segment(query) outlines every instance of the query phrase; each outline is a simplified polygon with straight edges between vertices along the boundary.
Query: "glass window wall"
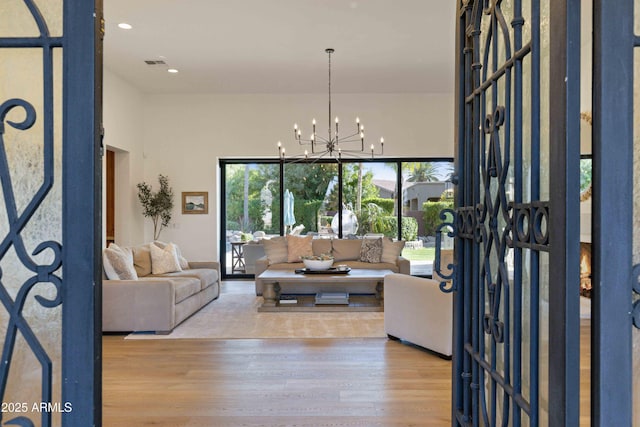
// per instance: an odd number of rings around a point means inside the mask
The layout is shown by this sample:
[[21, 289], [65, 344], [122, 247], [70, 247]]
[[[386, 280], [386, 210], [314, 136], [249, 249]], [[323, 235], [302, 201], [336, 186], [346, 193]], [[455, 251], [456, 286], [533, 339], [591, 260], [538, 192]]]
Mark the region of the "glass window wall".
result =
[[223, 277], [251, 277], [256, 256], [262, 256], [252, 245], [261, 238], [287, 234], [312, 234], [320, 238], [357, 238], [383, 236], [396, 240], [401, 239], [406, 242], [402, 255], [411, 261], [411, 275], [431, 276], [435, 250], [435, 231], [440, 222], [439, 214], [441, 209], [453, 207], [453, 192], [450, 180], [453, 169], [452, 159], [385, 159], [385, 161], [368, 161], [318, 162], [280, 163], [276, 160], [255, 161], [221, 160], [222, 178], [221, 186], [225, 196], [221, 203], [223, 214], [221, 236]]

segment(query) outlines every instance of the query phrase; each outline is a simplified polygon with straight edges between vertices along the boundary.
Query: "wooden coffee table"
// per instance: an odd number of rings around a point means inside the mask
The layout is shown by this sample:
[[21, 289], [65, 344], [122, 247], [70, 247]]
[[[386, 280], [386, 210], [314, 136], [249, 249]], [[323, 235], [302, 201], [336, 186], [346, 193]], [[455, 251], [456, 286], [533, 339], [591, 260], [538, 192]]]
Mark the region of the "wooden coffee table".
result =
[[[258, 308], [258, 312], [285, 311], [383, 311], [384, 303], [384, 277], [389, 274], [394, 273], [390, 270], [354, 269], [347, 274], [305, 274], [297, 273], [293, 270], [276, 270], [268, 269], [259, 276], [264, 285], [263, 293], [264, 303]], [[369, 295], [351, 295], [349, 299], [349, 305], [315, 305], [315, 295], [296, 295], [297, 304], [289, 304], [283, 305], [279, 304], [280, 296], [280, 284], [287, 283], [298, 283], [311, 284], [316, 288], [318, 293], [323, 292], [332, 292], [337, 288], [341, 289], [348, 288], [348, 283], [375, 283], [375, 294]]]

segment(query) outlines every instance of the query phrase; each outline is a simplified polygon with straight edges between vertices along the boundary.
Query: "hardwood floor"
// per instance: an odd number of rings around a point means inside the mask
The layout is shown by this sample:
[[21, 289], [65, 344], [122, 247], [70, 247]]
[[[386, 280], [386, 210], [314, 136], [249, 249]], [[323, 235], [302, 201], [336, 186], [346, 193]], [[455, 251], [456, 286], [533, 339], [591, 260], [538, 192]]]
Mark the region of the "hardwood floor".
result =
[[[384, 338], [348, 339], [271, 339], [225, 340], [165, 339], [157, 340], [124, 340], [124, 336], [110, 335], [103, 337], [103, 426], [108, 427], [155, 427], [330, 426], [394, 427], [399, 426], [450, 426], [451, 363], [421, 349]], [[590, 402], [590, 320], [581, 320], [581, 425], [588, 426]]]
[[124, 340], [122, 336], [105, 336], [103, 340], [103, 426], [187, 426], [192, 427], [261, 426], [450, 426], [451, 363], [421, 349], [385, 339], [335, 339], [197, 340]]

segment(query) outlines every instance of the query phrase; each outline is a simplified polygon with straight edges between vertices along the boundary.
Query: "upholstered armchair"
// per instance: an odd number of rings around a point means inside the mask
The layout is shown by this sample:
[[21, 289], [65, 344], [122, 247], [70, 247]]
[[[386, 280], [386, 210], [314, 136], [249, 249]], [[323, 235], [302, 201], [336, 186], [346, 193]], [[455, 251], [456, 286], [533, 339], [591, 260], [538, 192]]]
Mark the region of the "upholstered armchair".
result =
[[385, 276], [384, 289], [384, 319], [385, 331], [390, 339], [407, 341], [432, 351], [445, 358], [450, 358], [452, 354], [453, 304], [452, 293], [443, 293], [439, 288], [439, 282], [429, 279], [411, 276], [404, 274], [392, 274]]

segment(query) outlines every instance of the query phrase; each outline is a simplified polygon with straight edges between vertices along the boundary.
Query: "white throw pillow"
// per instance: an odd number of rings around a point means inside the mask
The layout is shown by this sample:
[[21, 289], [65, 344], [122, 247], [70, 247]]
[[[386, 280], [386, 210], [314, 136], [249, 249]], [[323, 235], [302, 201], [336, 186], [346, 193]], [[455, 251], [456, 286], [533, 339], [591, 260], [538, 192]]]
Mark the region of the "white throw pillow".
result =
[[270, 265], [275, 264], [288, 262], [288, 251], [286, 238], [283, 236], [266, 239], [262, 241], [266, 256]]
[[111, 280], [137, 280], [138, 276], [134, 267], [133, 256], [131, 249], [127, 248], [122, 248], [112, 242], [108, 248], [103, 251], [103, 264], [106, 276]]
[[[189, 264], [187, 260], [182, 254], [180, 249], [178, 245], [174, 243], [171, 243], [175, 246], [176, 252], [181, 269], [184, 270], [189, 269]], [[154, 244], [160, 248], [164, 249], [166, 247], [167, 243], [155, 240], [153, 243]]]
[[164, 248], [160, 248], [157, 244], [150, 245], [151, 258], [152, 262], [152, 273], [153, 275], [182, 271], [178, 258], [175, 245], [168, 243]]

